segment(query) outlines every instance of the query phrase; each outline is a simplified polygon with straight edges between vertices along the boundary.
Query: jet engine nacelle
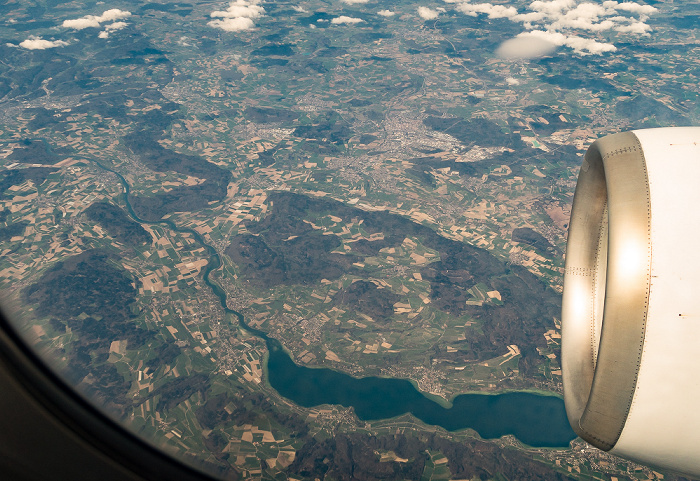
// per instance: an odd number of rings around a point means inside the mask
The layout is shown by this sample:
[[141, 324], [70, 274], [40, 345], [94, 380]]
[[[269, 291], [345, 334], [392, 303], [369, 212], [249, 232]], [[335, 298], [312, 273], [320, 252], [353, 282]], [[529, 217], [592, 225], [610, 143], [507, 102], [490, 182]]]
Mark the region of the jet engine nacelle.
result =
[[562, 365], [565, 401], [569, 421], [578, 435], [596, 447], [630, 459], [700, 477], [700, 214], [700, 128], [660, 128], [613, 134], [593, 143], [584, 157], [574, 198], [568, 235], [562, 317]]

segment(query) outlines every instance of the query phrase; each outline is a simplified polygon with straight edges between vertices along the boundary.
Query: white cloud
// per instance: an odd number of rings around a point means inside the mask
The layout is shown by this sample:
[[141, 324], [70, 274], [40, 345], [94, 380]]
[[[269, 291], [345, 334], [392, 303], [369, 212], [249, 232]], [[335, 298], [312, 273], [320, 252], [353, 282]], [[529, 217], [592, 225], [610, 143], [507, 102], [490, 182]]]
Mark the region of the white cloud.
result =
[[308, 9], [307, 11], [304, 7], [298, 6], [293, 6], [292, 9], [297, 12], [302, 13], [308, 13]]
[[576, 52], [580, 54], [599, 54], [616, 51], [617, 49], [613, 44], [597, 41], [593, 39], [574, 36], [567, 36], [563, 44], [571, 48]]
[[513, 7], [505, 7], [501, 5], [494, 5], [489, 3], [475, 4], [464, 3], [455, 8], [460, 11], [471, 16], [476, 16], [480, 13], [488, 14], [488, 18], [508, 18], [516, 16], [519, 12]]
[[532, 12], [524, 13], [520, 13], [510, 20], [521, 22], [527, 28], [532, 28], [532, 24], [542, 21], [546, 16], [541, 12], [534, 11]]
[[254, 1], [252, 2], [248, 2], [244, 0], [237, 0], [230, 3], [228, 8], [224, 11], [214, 11], [209, 15], [213, 18], [250, 18], [252, 19], [262, 17], [265, 13], [265, 9]]
[[80, 30], [91, 27], [100, 27], [100, 23], [98, 17], [92, 16], [88, 16], [82, 18], [70, 20], [65, 20], [62, 25], [63, 27], [67, 28], [71, 28], [76, 30]]
[[104, 39], [108, 38], [111, 32], [120, 30], [124, 28], [128, 25], [126, 22], [116, 22], [112, 23], [105, 26], [105, 30], [101, 32], [98, 36], [99, 38], [103, 38]]
[[613, 20], [607, 19], [600, 19], [611, 12], [601, 5], [590, 3], [582, 3], [562, 14], [552, 23], [550, 27], [555, 29], [568, 28], [593, 31], [600, 31], [611, 30], [616, 24]]
[[127, 11], [123, 11], [119, 9], [111, 9], [106, 11], [99, 17], [102, 22], [118, 20], [130, 17], [131, 13]]
[[68, 42], [60, 40], [48, 41], [50, 40], [45, 40], [39, 37], [30, 37], [19, 44], [20, 47], [31, 50], [41, 50], [51, 48], [59, 47], [68, 45]]
[[618, 10], [621, 10], [648, 16], [658, 11], [658, 9], [650, 5], [644, 5], [634, 2], [627, 2], [619, 3], [615, 1], [606, 1], [602, 4], [606, 7], [611, 8]]
[[421, 6], [422, 7], [418, 7], [417, 11], [419, 16], [425, 20], [430, 20], [435, 19], [439, 16], [439, 12], [435, 10], [431, 9], [427, 7]]
[[607, 52], [612, 52], [617, 50], [615, 46], [609, 43], [600, 42], [596, 40], [572, 35], [566, 35], [560, 32], [545, 31], [539, 30], [527, 32], [522, 33], [517, 36], [523, 38], [532, 37], [547, 41], [555, 45], [566, 46], [571, 48], [576, 52], [583, 55], [590, 54], [601, 54]]
[[[486, 15], [491, 19], [501, 18], [520, 23], [528, 30], [523, 35], [533, 34], [529, 37], [545, 40], [557, 46], [566, 46], [581, 54], [599, 54], [616, 50], [614, 46], [601, 38], [588, 38], [580, 34], [598, 36], [605, 32], [616, 34], [638, 35], [649, 35], [651, 28], [646, 22], [648, 16], [658, 11], [655, 7], [634, 2], [620, 2], [609, 0], [597, 3], [587, 0], [534, 0], [527, 7], [527, 11], [520, 11], [512, 6], [496, 5], [489, 3], [469, 3], [469, 0], [443, 0], [447, 3], [456, 4], [455, 9], [467, 15], [473, 16]], [[505, 49], [498, 54], [508, 58], [512, 49], [514, 58], [530, 58], [541, 55], [538, 48], [525, 46], [520, 40], [510, 44], [506, 42], [500, 47]], [[523, 52], [517, 53], [522, 46]]]
[[543, 38], [531, 35], [523, 35], [507, 40], [500, 45], [496, 52], [499, 57], [510, 59], [520, 58], [524, 59], [541, 57], [551, 53], [556, 49], [557, 45]]
[[333, 18], [331, 21], [332, 24], [355, 24], [363, 22], [364, 20], [357, 18], [346, 16], [338, 16], [340, 17]]
[[229, 32], [235, 32], [249, 30], [254, 28], [255, 24], [253, 20], [261, 17], [265, 15], [265, 8], [259, 5], [257, 0], [236, 0], [231, 2], [226, 10], [220, 11], [214, 11], [209, 16], [216, 19], [208, 22], [209, 26]]
[[113, 23], [105, 26], [105, 30], [110, 31], [115, 31], [120, 30], [124, 28], [128, 25], [126, 22], [115, 22]]
[[213, 20], [207, 23], [212, 27], [217, 28], [229, 32], [233, 32], [249, 30], [255, 27], [255, 23], [250, 18], [244, 17], [239, 17], [237, 18], [227, 18], [220, 20]]
[[627, 25], [620, 25], [615, 27], [615, 31], [623, 33], [632, 33], [642, 35], [648, 35], [651, 28], [650, 26], [640, 21], [636, 22], [633, 22]]
[[509, 77], [505, 79], [507, 84], [513, 86], [519, 85], [520, 83], [517, 79], [510, 77]]
[[[628, 22], [645, 21], [649, 15], [657, 11], [655, 7], [639, 4], [635, 2], [626, 2], [620, 3], [616, 1], [606, 0], [600, 4], [587, 1], [578, 3], [573, 0], [553, 0], [549, 1], [535, 0], [527, 8], [540, 15], [542, 20], [549, 24], [550, 28], [570, 28], [594, 31], [614, 30], [620, 22], [626, 23]], [[620, 12], [639, 15], [639, 20], [632, 17], [620, 15]]]
[[78, 30], [93, 27], [100, 27], [102, 23], [107, 22], [124, 19], [131, 16], [130, 12], [117, 9], [111, 9], [106, 11], [101, 15], [97, 16], [93, 15], [88, 15], [77, 19], [65, 20], [62, 24], [63, 27]]
[[541, 12], [547, 15], [552, 16], [556, 16], [560, 15], [563, 10], [572, 8], [575, 4], [575, 0], [554, 0], [548, 1], [536, 0], [531, 3], [528, 9], [535, 11]]
[[381, 10], [376, 13], [379, 15], [385, 17], [391, 17], [395, 15], [396, 13], [392, 11], [388, 10], [384, 9], [386, 10]]
[[369, 2], [369, 0], [341, 0], [342, 2], [347, 4], [350, 5], [360, 4], [364, 4]]

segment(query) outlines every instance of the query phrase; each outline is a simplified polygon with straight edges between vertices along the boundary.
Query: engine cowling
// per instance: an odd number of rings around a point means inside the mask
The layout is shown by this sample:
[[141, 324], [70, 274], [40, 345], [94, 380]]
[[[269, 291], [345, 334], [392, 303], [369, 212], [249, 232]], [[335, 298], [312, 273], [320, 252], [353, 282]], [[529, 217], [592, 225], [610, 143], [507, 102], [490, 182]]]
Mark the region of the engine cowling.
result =
[[596, 447], [633, 460], [700, 477], [700, 244], [700, 216], [696, 211], [700, 206], [700, 127], [637, 130], [611, 135], [594, 142], [584, 157], [573, 202], [567, 245], [562, 316], [562, 369], [566, 408], [570, 423], [578, 435]]

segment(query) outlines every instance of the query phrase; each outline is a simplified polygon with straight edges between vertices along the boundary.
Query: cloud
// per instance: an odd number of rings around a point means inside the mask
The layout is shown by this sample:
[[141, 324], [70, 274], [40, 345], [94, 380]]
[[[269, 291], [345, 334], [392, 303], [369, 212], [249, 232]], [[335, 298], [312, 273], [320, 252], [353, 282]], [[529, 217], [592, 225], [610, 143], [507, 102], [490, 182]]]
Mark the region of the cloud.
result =
[[520, 34], [515, 38], [537, 38], [559, 46], [566, 46], [573, 49], [576, 52], [583, 55], [590, 54], [601, 54], [607, 52], [613, 52], [617, 50], [615, 46], [609, 43], [600, 42], [596, 40], [573, 35], [566, 35], [560, 32], [556, 32], [536, 30], [535, 31], [525, 32]]
[[113, 23], [105, 26], [105, 30], [101, 32], [98, 36], [99, 38], [103, 38], [104, 39], [108, 38], [111, 32], [120, 30], [124, 28], [128, 25], [126, 22], [115, 22]]
[[216, 19], [208, 22], [209, 26], [229, 32], [233, 32], [249, 30], [254, 28], [255, 24], [253, 20], [261, 17], [265, 15], [265, 8], [259, 5], [257, 0], [236, 0], [231, 2], [226, 10], [220, 11], [214, 11], [209, 16]]
[[572, 8], [577, 3], [573, 0], [536, 0], [531, 3], [528, 9], [544, 13], [551, 16], [559, 16], [563, 10]]
[[554, 29], [569, 28], [593, 31], [600, 31], [611, 30], [616, 26], [616, 22], [610, 19], [605, 19], [601, 18], [612, 13], [601, 5], [590, 3], [582, 3], [560, 15], [549, 27]]
[[603, 1], [603, 6], [617, 10], [627, 11], [631, 13], [635, 13], [647, 16], [657, 12], [658, 9], [650, 5], [644, 5], [634, 2], [625, 2], [621, 3], [614, 1]]
[[615, 31], [623, 33], [632, 33], [640, 35], [648, 35], [651, 28], [650, 26], [642, 22], [634, 22], [627, 25], [620, 25], [615, 27]]
[[519, 85], [520, 83], [517, 79], [510, 77], [509, 77], [505, 79], [507, 84], [512, 86]]
[[213, 20], [207, 23], [212, 27], [217, 28], [229, 32], [233, 32], [249, 30], [255, 27], [255, 23], [250, 18], [244, 17], [238, 17], [236, 18], [226, 18], [222, 20]]
[[126, 22], [115, 22], [111, 24], [110, 24], [105, 27], [105, 30], [110, 31], [115, 31], [120, 30], [124, 28], [128, 25]]
[[303, 7], [299, 6], [293, 6], [292, 9], [297, 12], [302, 13], [308, 13], [308, 10]]
[[[540, 16], [541, 20], [548, 24], [549, 29], [569, 28], [592, 31], [614, 30], [620, 23], [639, 22], [645, 21], [649, 15], [659, 10], [654, 7], [634, 2], [626, 2], [620, 3], [616, 1], [606, 0], [600, 4], [585, 1], [579, 3], [573, 0], [553, 0], [549, 1], [535, 0], [527, 8]], [[639, 19], [619, 14], [622, 13], [638, 15]], [[520, 15], [516, 20], [523, 20]]]
[[92, 27], [100, 27], [102, 23], [107, 22], [124, 19], [131, 16], [130, 12], [117, 9], [111, 9], [106, 11], [101, 15], [97, 16], [93, 15], [88, 15], [77, 19], [65, 20], [62, 24], [63, 27], [79, 30]]
[[360, 23], [365, 21], [363, 19], [346, 16], [338, 16], [340, 17], [333, 18], [331, 21], [332, 24], [355, 24]]
[[[454, 5], [456, 10], [471, 16], [487, 15], [491, 19], [502, 18], [522, 24], [528, 31], [520, 35], [529, 35], [531, 40], [537, 38], [558, 46], [566, 46], [583, 55], [598, 54], [615, 51], [614, 45], [599, 38], [588, 38], [588, 36], [598, 36], [605, 32], [642, 36], [649, 35], [651, 28], [646, 22], [648, 16], [658, 11], [655, 7], [634, 2], [619, 2], [612, 0], [606, 0], [600, 3], [583, 0], [534, 0], [526, 7], [527, 11], [519, 10], [512, 6], [496, 5], [489, 3], [471, 3], [467, 0], [444, 0]], [[504, 58], [531, 58], [546, 54], [547, 49], [544, 44], [539, 47], [533, 43], [526, 45], [521, 39], [512, 43], [504, 42], [497, 53]]]
[[71, 28], [76, 30], [80, 30], [91, 27], [100, 27], [100, 22], [97, 17], [93, 16], [89, 16], [81, 18], [70, 20], [65, 20], [62, 25], [63, 27], [67, 28]]
[[556, 49], [557, 45], [546, 39], [531, 35], [525, 35], [507, 40], [500, 45], [496, 51], [496, 53], [499, 57], [509, 59], [525, 59], [541, 57], [550, 54]]
[[425, 20], [430, 20], [435, 19], [439, 16], [439, 12], [435, 10], [431, 9], [427, 7], [421, 6], [422, 7], [418, 7], [417, 11], [419, 16]]
[[30, 50], [41, 50], [51, 48], [59, 47], [68, 45], [68, 42], [60, 40], [48, 41], [50, 40], [45, 40], [39, 37], [30, 37], [19, 44], [20, 47]]
[[480, 13], [487, 14], [489, 18], [507, 18], [516, 16], [519, 12], [513, 7], [505, 7], [501, 5], [494, 5], [489, 3], [475, 4], [464, 3], [455, 8], [460, 11], [471, 16], [476, 16]]
[[369, 2], [369, 0], [341, 0], [342, 2], [347, 4], [350, 5], [360, 4], [364, 4]]
[[130, 17], [131, 13], [127, 11], [123, 11], [119, 9], [111, 9], [106, 11], [99, 17], [102, 22], [118, 20]]
[[395, 15], [395, 12], [388, 10], [381, 10], [376, 13], [379, 15], [385, 17], [391, 17]]
[[248, 18], [252, 19], [262, 17], [265, 13], [265, 9], [254, 1], [249, 3], [245, 0], [237, 0], [230, 3], [229, 7], [224, 11], [214, 11], [209, 15], [213, 18], [221, 17], [222, 18]]

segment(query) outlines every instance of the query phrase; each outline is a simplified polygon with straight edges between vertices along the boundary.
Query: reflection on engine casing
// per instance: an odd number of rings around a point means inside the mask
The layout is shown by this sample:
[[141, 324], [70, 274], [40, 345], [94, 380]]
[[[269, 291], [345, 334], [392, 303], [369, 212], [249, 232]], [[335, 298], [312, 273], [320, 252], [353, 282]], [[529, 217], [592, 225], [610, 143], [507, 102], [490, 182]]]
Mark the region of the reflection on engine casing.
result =
[[608, 136], [593, 143], [584, 157], [573, 202], [567, 247], [562, 320], [562, 367], [566, 408], [570, 423], [579, 436], [599, 448], [624, 457], [700, 477], [700, 214], [700, 127], [637, 130]]

